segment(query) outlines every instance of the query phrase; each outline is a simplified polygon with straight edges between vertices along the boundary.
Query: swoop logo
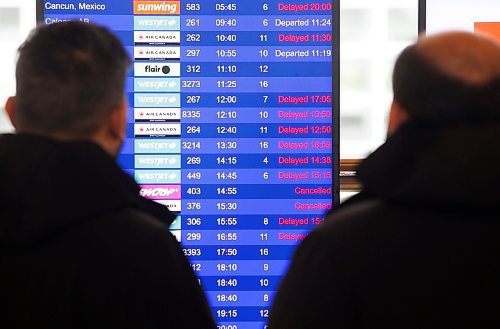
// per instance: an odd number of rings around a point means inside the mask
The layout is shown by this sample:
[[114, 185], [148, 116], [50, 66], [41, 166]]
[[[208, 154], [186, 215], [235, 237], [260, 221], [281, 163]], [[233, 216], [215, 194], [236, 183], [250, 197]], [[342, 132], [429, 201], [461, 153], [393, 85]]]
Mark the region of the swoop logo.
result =
[[180, 199], [181, 195], [181, 187], [178, 185], [144, 185], [146, 186], [141, 186], [140, 195], [147, 198], [151, 199], [160, 200], [165, 200]]
[[134, 1], [134, 14], [139, 15], [143, 14], [146, 15], [179, 15], [180, 11], [179, 2], [167, 1]]

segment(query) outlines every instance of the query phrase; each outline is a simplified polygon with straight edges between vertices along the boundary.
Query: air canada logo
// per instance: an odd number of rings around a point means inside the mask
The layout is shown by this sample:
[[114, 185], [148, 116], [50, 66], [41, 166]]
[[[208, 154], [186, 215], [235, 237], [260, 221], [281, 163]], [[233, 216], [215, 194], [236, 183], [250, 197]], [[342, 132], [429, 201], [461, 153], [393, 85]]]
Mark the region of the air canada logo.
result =
[[154, 137], [159, 136], [157, 137], [168, 136], [180, 136], [181, 128], [180, 124], [174, 123], [171, 124], [167, 123], [147, 124], [139, 123], [135, 125], [135, 136], [149, 136]]
[[180, 31], [134, 31], [134, 40], [135, 44], [140, 45], [159, 45], [176, 44], [176, 45], [180, 44]]
[[172, 122], [176, 122], [180, 120], [180, 108], [135, 108], [134, 111], [135, 122], [165, 122], [169, 121]]
[[138, 59], [163, 60], [172, 59], [180, 60], [180, 47], [135, 47], [134, 52], [135, 58]]

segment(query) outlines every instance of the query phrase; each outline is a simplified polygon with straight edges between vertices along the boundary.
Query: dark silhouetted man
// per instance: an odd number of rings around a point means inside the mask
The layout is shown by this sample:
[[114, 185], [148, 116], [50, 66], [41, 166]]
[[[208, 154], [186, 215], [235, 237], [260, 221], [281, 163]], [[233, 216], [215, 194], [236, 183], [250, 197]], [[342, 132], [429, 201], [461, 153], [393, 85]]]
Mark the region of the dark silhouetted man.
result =
[[393, 76], [394, 101], [391, 108], [387, 142], [361, 163], [358, 174], [363, 186], [362, 192], [331, 212], [324, 224], [308, 236], [298, 248], [290, 268], [280, 287], [271, 310], [269, 329], [364, 328], [436, 328], [500, 328], [500, 194], [497, 189], [500, 184], [500, 89], [500, 46], [495, 40], [464, 32], [451, 32], [420, 39], [401, 53], [395, 65]]
[[127, 106], [124, 95], [125, 80], [130, 61], [125, 50], [116, 37], [103, 27], [76, 22], [64, 22], [37, 28], [20, 48], [16, 74], [17, 86], [16, 97], [8, 100], [6, 107], [17, 133], [0, 137], [0, 328], [216, 328], [204, 294], [177, 241], [168, 231], [174, 216], [167, 208], [139, 196], [139, 189], [134, 180], [120, 169], [115, 161], [125, 136]]

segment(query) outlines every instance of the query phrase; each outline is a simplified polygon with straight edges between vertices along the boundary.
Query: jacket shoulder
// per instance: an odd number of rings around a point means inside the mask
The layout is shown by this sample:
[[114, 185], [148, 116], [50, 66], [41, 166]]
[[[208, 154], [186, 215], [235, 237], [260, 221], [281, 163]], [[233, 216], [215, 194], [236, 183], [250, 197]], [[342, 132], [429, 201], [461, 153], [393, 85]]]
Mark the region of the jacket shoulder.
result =
[[380, 219], [383, 218], [392, 217], [393, 211], [395, 210], [385, 204], [382, 200], [375, 199], [371, 199], [349, 204], [344, 206], [340, 206], [327, 214], [324, 224], [318, 227], [313, 233], [321, 235], [328, 234], [347, 233], [356, 234], [356, 232], [365, 230], [372, 225], [380, 225], [381, 223]]
[[[167, 225], [157, 218], [139, 210], [133, 209], [122, 209], [92, 220], [81, 233], [84, 238], [80, 240], [86, 250], [83, 254], [80, 248], [80, 257], [85, 258], [83, 265], [87, 268], [83, 273], [86, 282], [91, 284], [85, 291], [86, 300], [97, 300], [105, 297], [117, 304], [111, 309], [122, 308], [128, 312], [127, 316], [136, 327], [155, 328], [168, 323], [177, 328], [216, 328], [205, 296], [193, 271], [177, 239], [171, 234]], [[199, 316], [192, 318], [193, 312]]]

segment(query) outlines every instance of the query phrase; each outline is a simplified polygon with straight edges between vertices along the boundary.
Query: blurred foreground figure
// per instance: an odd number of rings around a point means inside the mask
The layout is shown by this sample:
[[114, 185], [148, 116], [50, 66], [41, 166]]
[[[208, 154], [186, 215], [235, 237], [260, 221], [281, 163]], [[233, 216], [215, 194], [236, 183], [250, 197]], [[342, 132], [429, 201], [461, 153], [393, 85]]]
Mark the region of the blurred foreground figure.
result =
[[169, 226], [175, 217], [167, 208], [139, 196], [139, 188], [132, 178], [121, 170], [115, 160], [125, 137], [127, 105], [124, 94], [125, 79], [130, 62], [128, 55], [116, 37], [103, 27], [75, 22], [65, 22], [37, 28], [20, 49], [16, 72], [17, 88], [16, 97], [8, 100], [6, 109], [16, 129], [16, 135], [0, 135], [0, 328], [216, 328], [204, 294], [177, 241], [169, 232]]
[[362, 328], [440, 328], [500, 328], [500, 192], [500, 146], [500, 46], [494, 39], [463, 32], [451, 32], [420, 39], [401, 53], [395, 65], [393, 76], [394, 100], [391, 107], [387, 141], [361, 164], [358, 174], [363, 187], [362, 192], [330, 212], [324, 224], [308, 236], [298, 248], [288, 273], [282, 282], [272, 307], [269, 323], [269, 329]]

